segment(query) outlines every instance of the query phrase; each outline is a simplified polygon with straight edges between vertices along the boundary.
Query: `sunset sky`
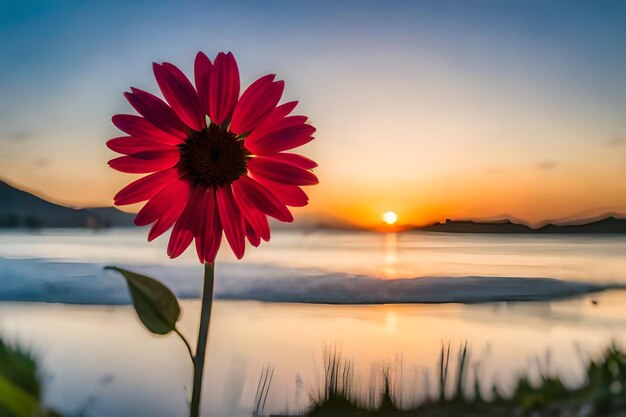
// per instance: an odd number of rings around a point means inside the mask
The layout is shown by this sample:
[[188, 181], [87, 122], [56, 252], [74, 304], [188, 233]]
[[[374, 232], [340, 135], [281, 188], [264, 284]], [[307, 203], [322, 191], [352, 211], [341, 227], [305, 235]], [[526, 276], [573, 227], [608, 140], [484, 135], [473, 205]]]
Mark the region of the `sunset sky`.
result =
[[0, 2], [0, 178], [45, 195], [54, 201], [74, 206], [110, 205], [117, 189], [129, 182], [129, 175], [112, 171], [105, 162], [116, 155], [104, 146], [106, 139], [119, 135], [109, 119], [113, 114], [132, 112], [121, 93], [132, 85], [157, 93], [151, 62], [172, 61], [191, 76], [194, 56], [199, 49], [211, 56], [222, 50], [236, 54], [244, 86], [263, 74], [274, 73], [287, 82], [283, 101], [299, 99], [299, 109], [317, 127], [316, 140], [301, 150], [319, 163], [320, 185], [310, 190], [311, 205], [295, 212], [300, 222], [334, 219], [362, 226], [377, 225], [386, 211], [397, 212], [400, 224], [423, 224], [446, 218], [479, 218], [514, 217], [535, 224], [546, 220], [590, 216], [605, 212], [626, 213], [626, 1], [472, 1], [405, 2], [284, 1], [216, 2], [112, 1], [92, 2], [48, 1]]

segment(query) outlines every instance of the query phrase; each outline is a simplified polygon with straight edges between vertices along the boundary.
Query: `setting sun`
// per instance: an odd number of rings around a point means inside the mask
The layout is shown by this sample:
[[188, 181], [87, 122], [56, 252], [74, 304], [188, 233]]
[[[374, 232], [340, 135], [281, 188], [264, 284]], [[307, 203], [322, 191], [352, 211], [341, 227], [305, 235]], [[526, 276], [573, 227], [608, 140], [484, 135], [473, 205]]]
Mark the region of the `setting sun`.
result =
[[391, 225], [397, 222], [398, 218], [397, 214], [395, 212], [389, 211], [385, 213], [384, 213], [382, 217], [383, 221], [388, 224]]

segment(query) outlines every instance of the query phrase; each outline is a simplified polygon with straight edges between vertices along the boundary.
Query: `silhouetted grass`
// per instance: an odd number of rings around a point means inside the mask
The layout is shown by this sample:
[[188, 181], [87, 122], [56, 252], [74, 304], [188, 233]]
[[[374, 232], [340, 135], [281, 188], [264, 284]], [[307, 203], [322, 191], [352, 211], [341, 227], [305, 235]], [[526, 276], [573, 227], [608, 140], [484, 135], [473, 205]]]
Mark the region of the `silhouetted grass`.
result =
[[42, 402], [42, 385], [40, 381], [40, 374], [37, 363], [31, 352], [6, 343], [0, 339], [0, 417], [19, 417], [23, 416], [34, 417], [61, 417], [58, 413], [44, 406]]
[[[507, 396], [500, 394], [495, 386], [490, 388], [491, 397], [486, 399], [482, 392], [476, 367], [471, 380], [468, 375], [470, 351], [466, 342], [458, 349], [455, 379], [451, 377], [452, 355], [450, 344], [442, 346], [438, 362], [436, 395], [427, 395], [419, 404], [414, 403], [407, 407], [401, 407], [399, 380], [391, 375], [402, 371], [388, 366], [379, 370], [378, 378], [383, 382], [380, 387], [372, 383], [367, 391], [357, 389], [353, 363], [343, 357], [341, 351], [324, 349], [324, 362], [325, 378], [316, 395], [311, 396], [311, 405], [304, 415], [312, 417], [342, 416], [349, 417], [417, 417], [482, 416], [486, 417], [507, 416], [570, 416], [574, 417], [605, 416], [626, 416], [626, 353], [613, 345], [606, 349], [600, 359], [587, 361], [585, 381], [577, 388], [567, 387], [558, 376], [552, 375], [545, 369], [540, 371], [539, 381], [532, 383], [529, 376], [523, 376], [515, 383], [512, 393]], [[427, 392], [432, 387], [425, 386]]]
[[263, 415], [264, 410], [267, 399], [270, 389], [273, 378], [274, 372], [274, 366], [268, 365], [263, 368], [261, 376], [258, 383], [254, 401], [254, 408], [252, 412], [253, 417], [255, 417]]
[[[626, 416], [626, 352], [611, 344], [597, 360], [588, 359], [585, 364], [585, 380], [576, 388], [569, 387], [556, 375], [550, 373], [548, 365], [541, 367], [538, 381], [533, 381], [527, 374], [518, 378], [510, 394], [502, 395], [495, 386], [485, 389], [481, 385], [477, 363], [470, 374], [470, 352], [467, 343], [462, 344], [454, 355], [450, 343], [442, 345], [436, 367], [437, 385], [431, 388], [427, 378], [422, 388], [427, 394], [419, 403], [415, 400], [407, 404], [402, 394], [408, 391], [403, 385], [401, 357], [394, 366], [373, 367], [368, 389], [363, 389], [362, 382], [355, 373], [355, 364], [336, 347], [324, 349], [320, 385], [310, 395], [310, 404], [304, 415], [311, 417], [449, 417], [453, 416], [472, 417], [509, 417], [513, 416], [556, 417]], [[0, 338], [0, 417], [57, 417], [60, 415], [42, 405], [42, 388], [40, 371], [31, 353], [5, 343]], [[255, 400], [255, 415], [262, 416], [274, 373], [273, 367], [268, 365], [262, 372]], [[483, 392], [491, 393], [487, 399]], [[73, 415], [85, 415], [82, 411]]]

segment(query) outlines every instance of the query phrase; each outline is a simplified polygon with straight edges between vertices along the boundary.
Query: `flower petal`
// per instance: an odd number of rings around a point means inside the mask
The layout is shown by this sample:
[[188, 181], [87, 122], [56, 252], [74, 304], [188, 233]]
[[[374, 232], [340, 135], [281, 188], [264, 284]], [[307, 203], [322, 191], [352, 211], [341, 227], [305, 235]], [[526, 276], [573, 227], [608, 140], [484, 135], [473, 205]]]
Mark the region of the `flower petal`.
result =
[[172, 183], [165, 187], [147, 202], [145, 206], [140, 210], [135, 219], [135, 224], [139, 226], [143, 226], [154, 222], [148, 235], [148, 241], [151, 241], [162, 234], [170, 228], [179, 217], [186, 205], [190, 194], [191, 186], [187, 181], [181, 180]]
[[123, 93], [129, 102], [145, 119], [158, 128], [173, 135], [184, 139], [187, 135], [187, 127], [167, 104], [157, 97], [149, 93], [131, 86], [132, 93], [127, 92]]
[[212, 188], [205, 191], [202, 197], [202, 201], [200, 205], [199, 220], [200, 218], [199, 228], [195, 231], [196, 247], [200, 262], [204, 262], [213, 263], [220, 247], [222, 238], [222, 228], [216, 202], [215, 192]]
[[245, 251], [245, 227], [243, 215], [234, 198], [232, 190], [230, 186], [226, 186], [217, 188], [217, 205], [219, 212], [220, 219], [224, 229], [224, 233], [228, 242], [236, 257], [240, 260], [243, 256]]
[[209, 102], [210, 80], [210, 73], [213, 65], [208, 57], [202, 52], [198, 52], [194, 65], [194, 76], [195, 84], [201, 106], [202, 109], [205, 115], [209, 115]]
[[255, 231], [255, 233], [261, 237], [264, 241], [269, 241], [270, 237], [270, 228], [266, 215], [253, 206], [251, 204], [246, 198], [241, 198], [241, 192], [237, 193], [234, 193], [235, 198], [246, 220]]
[[185, 207], [175, 224], [168, 243], [167, 251], [169, 258], [175, 258], [181, 255], [188, 247], [194, 238], [194, 234], [198, 227], [198, 223], [205, 221], [199, 217], [200, 207], [203, 201], [204, 188], [198, 187], [193, 190]]
[[166, 62], [161, 65], [153, 63], [153, 69], [155, 77], [164, 97], [170, 105], [172, 109], [181, 120], [192, 129], [199, 131], [206, 127], [206, 121], [200, 103], [198, 96], [193, 86], [184, 74], [175, 66]]
[[256, 127], [268, 117], [276, 106], [282, 95], [284, 88], [284, 81], [273, 82], [275, 75], [271, 74], [260, 78], [253, 83], [245, 90], [234, 109], [231, 123], [230, 130], [237, 135], [252, 131]]
[[270, 127], [257, 129], [252, 132], [245, 140], [245, 147], [254, 154], [259, 155], [266, 155], [275, 153], [301, 146], [313, 140], [312, 134], [317, 130], [312, 126], [305, 123], [307, 119], [305, 116], [290, 116], [284, 118]]
[[260, 236], [264, 241], [269, 241], [271, 233], [269, 223], [267, 219], [267, 216], [254, 207], [241, 206], [241, 208], [247, 223], [249, 223], [254, 230], [256, 234]]
[[149, 173], [173, 167], [179, 162], [179, 154], [178, 150], [172, 150], [170, 151], [153, 151], [141, 152], [128, 156], [124, 156], [113, 159], [108, 162], [109, 166], [118, 171], [128, 173]]
[[[233, 192], [237, 201], [242, 207], [256, 209], [281, 221], [286, 222], [293, 222], [293, 217], [288, 208], [274, 195], [258, 182], [246, 175], [243, 175], [232, 184]], [[244, 217], [246, 214], [246, 210], [244, 210]]]
[[252, 246], [257, 247], [259, 246], [261, 241], [260, 237], [256, 232], [252, 226], [246, 221], [245, 225], [246, 227], [246, 236], [248, 240]]
[[183, 138], [169, 134], [159, 129], [141, 116], [123, 114], [113, 115], [112, 120], [113, 124], [119, 129], [132, 136], [149, 138], [152, 140], [175, 145], [183, 142]]
[[252, 158], [248, 163], [248, 170], [255, 176], [263, 177], [276, 182], [292, 185], [316, 185], [319, 181], [316, 176], [311, 172], [293, 165], [261, 158]]
[[210, 73], [209, 112], [210, 119], [215, 124], [220, 125], [231, 116], [234, 107], [239, 96], [240, 86], [239, 72], [236, 61], [232, 53], [225, 54], [221, 51], [216, 58]]
[[286, 205], [293, 207], [305, 207], [308, 203], [308, 196], [300, 187], [296, 186], [279, 183], [260, 177], [255, 177], [255, 179], [267, 188], [282, 202]]
[[308, 170], [316, 168], [318, 165], [316, 162], [310, 159], [299, 154], [289, 153], [279, 153], [268, 156], [259, 156], [259, 158], [281, 162], [287, 163]]
[[160, 142], [156, 142], [149, 139], [131, 136], [124, 136], [111, 139], [106, 142], [106, 146], [113, 151], [122, 154], [129, 155], [141, 152], [152, 151], [165, 151], [176, 150], [176, 146]]
[[288, 102], [276, 107], [270, 114], [257, 128], [264, 129], [270, 127], [284, 118], [298, 105], [298, 101], [291, 101], [293, 102]]
[[155, 239], [170, 229], [184, 208], [184, 204], [183, 206], [176, 208], [179, 210], [174, 213], [173, 209], [165, 213], [164, 216], [156, 220], [153, 225], [152, 225], [148, 234], [148, 240], [149, 242]]
[[180, 177], [178, 171], [175, 167], [161, 171], [159, 171], [139, 179], [131, 183], [119, 191], [114, 198], [114, 204], [118, 206], [132, 204], [148, 200], [170, 183], [177, 180]]

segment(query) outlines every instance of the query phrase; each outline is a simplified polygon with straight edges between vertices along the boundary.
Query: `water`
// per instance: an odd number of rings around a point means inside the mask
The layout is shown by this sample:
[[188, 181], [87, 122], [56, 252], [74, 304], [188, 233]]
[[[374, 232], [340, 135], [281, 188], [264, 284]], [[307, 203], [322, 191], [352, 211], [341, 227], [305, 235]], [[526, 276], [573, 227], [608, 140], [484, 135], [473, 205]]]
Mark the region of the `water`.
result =
[[[267, 362], [277, 368], [266, 411], [296, 410], [306, 405], [307, 393], [317, 387], [322, 347], [337, 345], [353, 361], [362, 380], [367, 382], [372, 365], [395, 364], [402, 356], [405, 400], [424, 393], [424, 373], [434, 382], [434, 371], [442, 341], [450, 341], [454, 347], [468, 339], [484, 385], [495, 383], [506, 392], [516, 373], [526, 370], [537, 377], [537, 360], [572, 384], [582, 381], [581, 356], [596, 355], [611, 341], [626, 342], [626, 292], [608, 291], [556, 302], [412, 305], [327, 305], [218, 300], [215, 304], [211, 331], [204, 402], [206, 415], [249, 416], [258, 379]], [[345, 274], [386, 279], [422, 277], [458, 277], [466, 276], [555, 278], [566, 281], [601, 284], [626, 282], [626, 238], [617, 236], [514, 236], [419, 234], [386, 235], [362, 232], [320, 233], [275, 232], [271, 243], [248, 252], [243, 262], [237, 263], [223, 250], [218, 261], [218, 281], [246, 277], [271, 281], [275, 276], [311, 279], [321, 275], [342, 278]], [[155, 337], [142, 329], [130, 306], [82, 305], [0, 302], [0, 335], [33, 348], [47, 373], [46, 396], [49, 403], [69, 412], [85, 408], [89, 416], [183, 416], [186, 412], [185, 397], [192, 370], [184, 347], [175, 336]], [[91, 276], [102, 264], [117, 263], [147, 269], [157, 277], [168, 276], [178, 290], [194, 296], [202, 269], [191, 252], [176, 260], [166, 259], [164, 242], [146, 243], [143, 230], [93, 231], [47, 231], [40, 234], [0, 233], [0, 291], [13, 286], [22, 295], [26, 280], [36, 301], [58, 290], [50, 280], [68, 280], [63, 294], [80, 285], [79, 293], [124, 291], [117, 276]], [[180, 330], [193, 340], [199, 313], [199, 300], [184, 300]], [[297, 392], [296, 376], [304, 380], [304, 390]], [[31, 275], [45, 275], [39, 281]]]
[[[496, 276], [545, 277], [594, 282], [626, 282], [626, 237], [601, 235], [484, 235], [421, 233], [385, 234], [362, 232], [274, 232], [271, 241], [258, 248], [248, 247], [244, 260], [245, 265], [260, 264], [314, 271], [339, 272], [387, 278], [402, 278], [432, 276]], [[15, 233], [0, 233], [0, 258], [49, 258], [85, 262], [179, 265], [198, 265], [194, 252], [190, 249], [178, 259], [172, 261], [165, 255], [166, 239], [162, 238], [150, 244], [146, 242], [146, 230], [132, 229], [99, 232], [83, 231], [47, 231], [37, 234]], [[234, 258], [228, 250], [221, 250], [217, 262], [235, 262]]]

